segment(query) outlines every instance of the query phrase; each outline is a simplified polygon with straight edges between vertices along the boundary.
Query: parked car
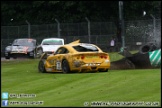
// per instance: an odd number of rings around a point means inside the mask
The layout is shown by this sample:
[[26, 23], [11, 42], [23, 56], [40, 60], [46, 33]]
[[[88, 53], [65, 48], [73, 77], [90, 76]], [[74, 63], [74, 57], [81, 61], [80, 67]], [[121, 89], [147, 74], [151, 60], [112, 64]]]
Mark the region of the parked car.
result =
[[59, 46], [64, 45], [64, 39], [60, 38], [45, 38], [47, 39], [43, 39], [41, 43], [37, 48], [38, 54], [41, 56], [45, 51], [47, 54], [51, 54], [55, 52]]
[[105, 52], [104, 52], [97, 46], [93, 44], [86, 43], [72, 42], [72, 43], [60, 46], [53, 55], [47, 55], [45, 52], [41, 57], [38, 66], [38, 70], [41, 72], [61, 72], [65, 73], [74, 72], [98, 72], [96, 71], [103, 72], [107, 72], [110, 67], [110, 61], [109, 54]]
[[10, 59], [10, 57], [16, 58], [18, 57], [27, 56], [31, 58], [35, 58], [37, 53], [36, 49], [37, 43], [36, 39], [28, 38], [23, 38], [19, 39], [16, 39], [13, 41], [14, 42], [9, 45], [11, 46], [7, 46], [5, 49], [5, 57], [6, 59]]

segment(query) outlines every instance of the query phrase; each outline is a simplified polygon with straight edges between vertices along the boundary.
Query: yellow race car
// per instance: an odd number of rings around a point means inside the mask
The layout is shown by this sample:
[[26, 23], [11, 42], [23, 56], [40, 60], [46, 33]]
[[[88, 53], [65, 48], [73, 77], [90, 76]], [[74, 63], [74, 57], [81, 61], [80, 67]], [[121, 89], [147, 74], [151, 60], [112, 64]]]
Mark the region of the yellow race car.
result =
[[39, 73], [40, 72], [61, 72], [65, 73], [76, 72], [98, 72], [96, 71], [103, 72], [107, 72], [110, 67], [110, 59], [109, 54], [104, 52], [97, 46], [93, 44], [83, 43], [79, 43], [79, 40], [71, 43], [60, 46], [54, 54], [48, 55], [45, 52], [41, 57], [38, 66]]

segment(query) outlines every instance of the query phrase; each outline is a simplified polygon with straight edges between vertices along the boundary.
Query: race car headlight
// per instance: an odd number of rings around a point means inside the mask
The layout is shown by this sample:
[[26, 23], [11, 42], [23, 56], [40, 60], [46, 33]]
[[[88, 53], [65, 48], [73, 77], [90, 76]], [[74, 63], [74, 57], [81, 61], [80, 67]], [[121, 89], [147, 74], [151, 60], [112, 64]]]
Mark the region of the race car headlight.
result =
[[5, 49], [6, 51], [10, 51], [12, 49], [10, 47], [6, 47]]
[[28, 51], [29, 52], [33, 51], [34, 49], [33, 48], [29, 48]]

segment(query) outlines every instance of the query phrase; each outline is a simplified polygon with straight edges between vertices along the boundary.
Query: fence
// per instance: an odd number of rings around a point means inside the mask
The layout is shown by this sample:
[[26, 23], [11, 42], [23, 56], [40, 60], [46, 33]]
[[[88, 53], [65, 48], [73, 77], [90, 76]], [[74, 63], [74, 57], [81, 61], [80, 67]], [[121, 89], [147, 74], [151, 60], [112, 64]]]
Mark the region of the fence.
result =
[[[117, 26], [112, 22], [92, 22], [91, 21], [90, 26], [88, 29], [88, 24], [87, 22], [83, 22], [81, 23], [60, 23], [60, 27], [58, 30], [58, 24], [56, 23], [52, 24], [40, 25], [30, 25], [30, 38], [34, 38], [37, 39], [38, 44], [39, 43], [45, 38], [53, 37], [57, 37], [64, 38], [66, 43], [72, 42], [73, 40], [80, 39], [82, 43], [83, 42], [89, 43], [89, 39], [90, 37], [90, 42], [97, 45], [102, 49], [105, 51], [107, 51], [111, 37], [114, 36], [116, 37], [117, 31]], [[143, 20], [129, 21], [125, 21], [125, 44], [128, 48], [132, 50], [136, 50], [140, 47], [135, 44], [138, 42], [140, 42], [144, 44], [148, 42], [152, 42], [157, 41], [156, 43], [162, 44], [161, 43], [161, 19], [155, 19], [157, 20], [153, 23], [153, 19], [150, 20]], [[5, 47], [11, 43], [12, 43], [14, 39], [19, 38], [27, 38], [29, 35], [28, 25], [23, 25], [19, 26], [1, 26], [1, 53], [4, 52]], [[156, 31], [154, 35], [154, 30]], [[154, 24], [155, 23], [156, 23], [155, 27]], [[90, 30], [90, 35], [89, 33]]]

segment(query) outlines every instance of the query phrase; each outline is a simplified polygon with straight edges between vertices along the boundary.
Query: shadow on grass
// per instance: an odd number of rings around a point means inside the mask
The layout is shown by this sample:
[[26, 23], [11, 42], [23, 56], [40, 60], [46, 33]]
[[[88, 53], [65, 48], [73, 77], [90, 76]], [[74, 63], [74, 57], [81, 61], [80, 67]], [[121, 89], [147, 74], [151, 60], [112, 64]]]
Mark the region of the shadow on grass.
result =
[[71, 74], [92, 74], [103, 73], [107, 73], [109, 71], [104, 72], [100, 72], [96, 71], [98, 72], [70, 72], [66, 73], [60, 72], [48, 72], [44, 73], [40, 72], [37, 73], [46, 74], [66, 74], [64, 75]]

